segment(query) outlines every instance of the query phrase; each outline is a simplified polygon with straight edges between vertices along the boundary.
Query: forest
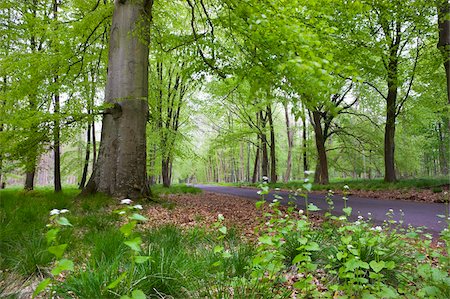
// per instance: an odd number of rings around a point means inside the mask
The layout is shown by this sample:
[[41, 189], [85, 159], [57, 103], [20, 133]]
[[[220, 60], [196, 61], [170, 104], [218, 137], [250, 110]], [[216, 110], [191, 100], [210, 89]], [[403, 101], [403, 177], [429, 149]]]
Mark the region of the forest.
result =
[[[0, 4], [0, 248], [0, 297], [13, 298], [440, 298], [450, 297], [449, 257], [450, 115], [450, 2], [446, 0], [62, 0], [3, 0]], [[413, 205], [419, 200], [439, 209], [439, 228], [411, 221]], [[383, 217], [362, 215], [350, 203], [363, 198], [377, 199]], [[408, 199], [402, 211], [392, 211], [390, 200]], [[261, 201], [253, 201], [240, 190], [252, 190]], [[436, 214], [426, 218], [437, 223]], [[317, 203], [319, 195], [326, 208]]]

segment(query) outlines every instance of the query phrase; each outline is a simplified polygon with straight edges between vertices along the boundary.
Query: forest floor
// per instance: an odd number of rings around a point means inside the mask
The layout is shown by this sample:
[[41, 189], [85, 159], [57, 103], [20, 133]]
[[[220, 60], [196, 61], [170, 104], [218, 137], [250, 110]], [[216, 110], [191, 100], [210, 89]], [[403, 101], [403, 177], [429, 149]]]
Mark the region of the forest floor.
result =
[[[196, 227], [212, 228], [220, 213], [224, 216], [226, 225], [236, 229], [244, 235], [249, 240], [255, 240], [257, 237], [255, 230], [261, 224], [261, 220], [264, 213], [269, 212], [269, 207], [266, 205], [259, 209], [256, 208], [254, 200], [236, 196], [208, 192], [204, 192], [199, 194], [170, 194], [162, 196], [163, 203], [150, 206], [142, 213], [150, 220], [143, 225], [150, 228], [168, 224], [172, 224], [185, 229]], [[318, 224], [322, 222], [322, 217], [318, 213], [314, 213], [309, 216], [313, 223]], [[281, 206], [280, 211], [286, 211], [288, 207]]]

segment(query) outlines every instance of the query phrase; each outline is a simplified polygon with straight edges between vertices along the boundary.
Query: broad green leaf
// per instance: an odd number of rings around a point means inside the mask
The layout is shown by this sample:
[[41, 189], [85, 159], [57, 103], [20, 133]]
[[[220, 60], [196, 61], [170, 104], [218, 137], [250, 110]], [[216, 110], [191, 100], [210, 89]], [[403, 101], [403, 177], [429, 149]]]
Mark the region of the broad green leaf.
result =
[[258, 240], [258, 241], [262, 243], [262, 244], [273, 245], [273, 242], [271, 237], [269, 236], [261, 236], [263, 237], [259, 237]]
[[350, 216], [352, 212], [352, 208], [350, 207], [346, 207], [348, 208], [343, 208], [342, 210], [345, 214], [348, 218]]
[[50, 230], [46, 233], [46, 235], [47, 243], [50, 244], [54, 241], [55, 241], [60, 230], [59, 228], [55, 228]]
[[305, 183], [307, 184], [303, 184], [303, 186], [309, 193], [312, 189], [312, 184], [310, 183]]
[[230, 252], [229, 251], [225, 251], [222, 253], [222, 257], [225, 258], [230, 258], [232, 256]]
[[68, 220], [66, 217], [60, 217], [57, 219], [57, 223], [63, 226], [72, 226], [72, 225]]
[[127, 295], [123, 295], [119, 298], [122, 299], [133, 299]]
[[145, 217], [137, 213], [133, 213], [129, 218], [130, 219], [140, 221], [146, 221], [149, 220]]
[[374, 272], [378, 273], [379, 272], [384, 268], [385, 268], [385, 262], [383, 261], [377, 262], [374, 260], [372, 260], [369, 264], [371, 268], [372, 268]]
[[319, 211], [322, 210], [315, 205], [311, 203], [308, 205], [308, 210], [311, 211]]
[[319, 251], [320, 249], [319, 245], [317, 245], [319, 244], [315, 242], [311, 242], [305, 245], [305, 249], [309, 251]]
[[74, 269], [74, 265], [73, 261], [66, 259], [60, 259], [62, 260], [58, 261], [56, 266], [51, 272], [55, 277], [64, 271], [73, 271]]
[[51, 283], [51, 279], [50, 278], [46, 278], [38, 284], [38, 285], [33, 293], [33, 298], [34, 298], [40, 293]]
[[140, 252], [141, 250], [140, 246], [142, 243], [142, 239], [139, 237], [137, 237], [133, 239], [128, 241], [125, 241], [124, 244], [128, 246], [133, 250], [137, 252]]
[[219, 230], [222, 234], [226, 235], [224, 234], [227, 234], [227, 228], [225, 226], [221, 226], [223, 227], [219, 228]]
[[49, 252], [54, 255], [57, 259], [61, 259], [64, 253], [66, 248], [67, 248], [68, 244], [63, 244], [59, 245], [53, 246], [48, 247], [48, 252]]
[[214, 253], [218, 253], [223, 251], [224, 249], [224, 247], [222, 246], [215, 246], [214, 249]]
[[123, 272], [118, 278], [109, 284], [106, 288], [108, 289], [112, 289], [116, 288], [121, 281], [127, 276], [127, 272]]
[[265, 204], [265, 201], [263, 200], [261, 201], [257, 201], [256, 204], [256, 208], [259, 208]]
[[146, 296], [143, 291], [139, 290], [133, 290], [132, 293], [132, 299], [146, 299]]
[[150, 260], [150, 257], [148, 256], [135, 256], [133, 257], [135, 262], [138, 264], [142, 264]]
[[130, 236], [135, 227], [137, 223], [136, 221], [131, 221], [121, 226], [119, 230], [126, 237]]

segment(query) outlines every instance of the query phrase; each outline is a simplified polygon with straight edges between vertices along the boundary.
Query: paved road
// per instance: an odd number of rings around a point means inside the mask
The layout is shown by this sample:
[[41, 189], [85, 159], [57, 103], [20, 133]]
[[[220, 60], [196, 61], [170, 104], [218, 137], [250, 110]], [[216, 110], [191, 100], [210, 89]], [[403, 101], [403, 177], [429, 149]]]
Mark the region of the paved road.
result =
[[[374, 222], [378, 224], [383, 222], [386, 218], [386, 214], [391, 208], [394, 212], [394, 220], [400, 220], [400, 210], [404, 211], [404, 225], [411, 225], [417, 227], [422, 226], [426, 226], [428, 231], [436, 235], [447, 226], [437, 215], [441, 214], [445, 214], [445, 205], [441, 203], [433, 203], [393, 200], [362, 198], [350, 196], [347, 205], [352, 207], [353, 211], [351, 219], [356, 219], [358, 215], [365, 217], [370, 213]], [[218, 186], [210, 185], [194, 185], [205, 191], [238, 196], [258, 200], [260, 197], [257, 193], [257, 189]], [[310, 194], [309, 201], [313, 203], [323, 210], [327, 210], [328, 206], [324, 199], [324, 195], [314, 194]], [[340, 216], [344, 204], [341, 196], [335, 194], [334, 201], [336, 214]], [[297, 206], [301, 209], [305, 209], [304, 199], [300, 197], [296, 200]], [[288, 192], [278, 191], [276, 192], [284, 198], [283, 203], [287, 203]], [[272, 191], [267, 197], [268, 202], [274, 199]]]

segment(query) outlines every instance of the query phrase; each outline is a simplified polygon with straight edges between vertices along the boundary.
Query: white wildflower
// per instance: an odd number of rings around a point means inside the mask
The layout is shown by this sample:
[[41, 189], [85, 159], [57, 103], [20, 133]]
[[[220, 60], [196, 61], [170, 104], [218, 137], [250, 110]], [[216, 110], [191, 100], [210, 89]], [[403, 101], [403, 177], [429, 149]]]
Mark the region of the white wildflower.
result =
[[310, 179], [306, 178], [304, 180], [305, 183], [309, 182], [309, 180]]
[[262, 179], [264, 181], [269, 181], [269, 178], [267, 176], [263, 176]]
[[358, 218], [360, 220], [364, 219], [363, 218], [363, 216], [359, 215]]
[[393, 209], [390, 209], [387, 211], [392, 212], [393, 212]]
[[122, 199], [120, 202], [120, 204], [127, 204], [127, 205], [132, 203], [132, 200], [130, 199]]
[[315, 174], [314, 173], [314, 171], [308, 170], [307, 170], [303, 172], [307, 175]]
[[117, 214], [122, 215], [126, 214], [126, 212], [125, 211], [121, 211]]
[[142, 205], [139, 204], [132, 206], [137, 209], [142, 210], [143, 209]]
[[354, 224], [356, 225], [360, 225], [362, 223], [359, 221], [355, 221]]
[[304, 212], [301, 208], [299, 211], [299, 214], [303, 214]]
[[262, 191], [257, 191], [257, 194], [260, 195], [262, 194]]
[[277, 191], [280, 191], [280, 188], [276, 188], [273, 190]]
[[56, 209], [52, 209], [50, 212], [50, 214], [51, 216], [60, 214], [60, 210]]
[[67, 209], [63, 209], [59, 211], [61, 212], [59, 213], [63, 214], [69, 212], [69, 210]]
[[343, 188], [347, 190], [349, 190], [350, 189], [348, 185], [344, 185]]
[[369, 212], [368, 211], [367, 215], [370, 216], [373, 214]]
[[278, 202], [278, 200], [276, 199], [274, 199], [273, 202], [274, 203]]
[[382, 231], [382, 227], [381, 226], [377, 226], [373, 228], [371, 228], [371, 230], [378, 231]]

